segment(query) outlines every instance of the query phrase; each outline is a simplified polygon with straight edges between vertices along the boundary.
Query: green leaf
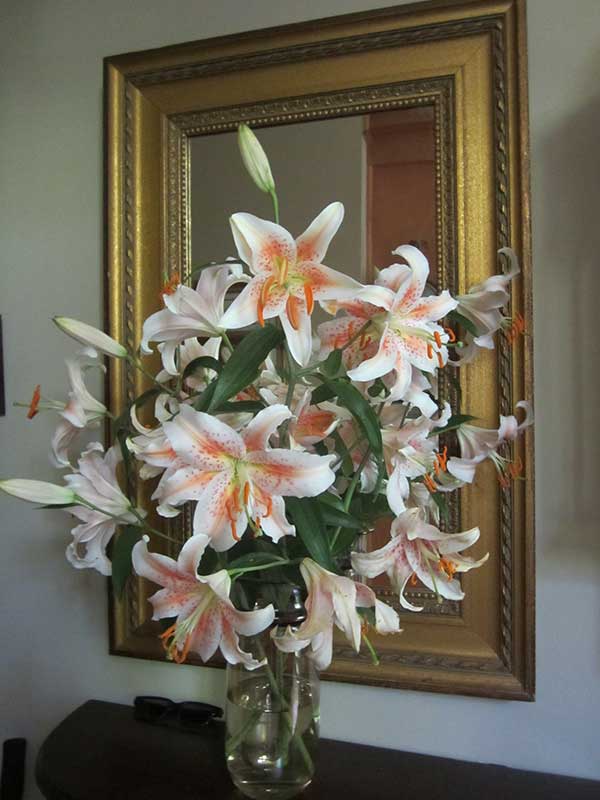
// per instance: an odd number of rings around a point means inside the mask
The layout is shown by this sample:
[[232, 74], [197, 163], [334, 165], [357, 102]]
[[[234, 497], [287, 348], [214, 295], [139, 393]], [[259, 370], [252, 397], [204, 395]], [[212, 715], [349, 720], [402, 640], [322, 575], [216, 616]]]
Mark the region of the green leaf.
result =
[[345, 511], [343, 500], [339, 497], [331, 492], [325, 492], [317, 497], [318, 501], [322, 505], [326, 505], [333, 508], [341, 511]]
[[479, 335], [478, 329], [473, 322], [456, 310], [452, 310], [447, 316], [450, 321], [460, 325], [467, 331], [476, 337]]
[[342, 362], [342, 350], [334, 349], [320, 365], [320, 372], [329, 378], [335, 378], [340, 374]]
[[217, 380], [213, 396], [209, 408], [211, 412], [219, 408], [221, 404], [245, 388], [257, 378], [260, 367], [268, 355], [283, 339], [283, 332], [272, 325], [265, 325], [264, 327], [250, 332], [244, 336], [223, 368]]
[[131, 461], [131, 453], [127, 445], [128, 432], [126, 428], [122, 428], [117, 431], [116, 435], [119, 445], [123, 461], [125, 476], [125, 480], [128, 496], [131, 492], [133, 483], [133, 471]]
[[200, 368], [213, 370], [218, 373], [221, 371], [223, 365], [219, 361], [212, 357], [208, 356], [200, 356], [189, 362], [185, 368], [182, 377], [182, 381], [192, 375], [196, 370]]
[[327, 504], [320, 504], [320, 511], [324, 524], [333, 527], [339, 527], [351, 529], [355, 531], [359, 531], [364, 529], [364, 524], [346, 511], [337, 509]]
[[376, 458], [381, 458], [383, 450], [380, 422], [372, 407], [356, 388], [346, 381], [338, 379], [336, 380], [326, 380], [326, 384], [337, 396], [342, 405], [346, 407], [352, 414], [366, 437]]
[[285, 499], [287, 509], [291, 516], [297, 532], [311, 557], [319, 564], [327, 569], [335, 572], [335, 567], [332, 560], [327, 536], [323, 524], [318, 502], [313, 498], [295, 498], [289, 497]]
[[476, 419], [476, 417], [465, 414], [452, 415], [447, 424], [443, 427], [433, 429], [429, 435], [431, 437], [457, 429], [462, 425], [470, 422]]
[[195, 410], [204, 412], [208, 411], [210, 404], [215, 392], [217, 381], [215, 380], [210, 383], [203, 393], [199, 395], [194, 399], [193, 406]]
[[344, 555], [348, 554], [356, 539], [357, 535], [356, 529], [354, 530], [343, 528], [338, 535], [333, 551], [333, 555], [336, 556]]
[[449, 523], [449, 509], [445, 495], [439, 492], [435, 492], [431, 495], [439, 510], [441, 518], [445, 523]]
[[314, 389], [311, 396], [311, 404], [314, 405], [324, 402], [331, 399], [335, 397], [336, 395], [335, 391], [330, 387], [324, 383], [323, 384]]
[[265, 404], [259, 401], [242, 401], [230, 402], [228, 401], [221, 404], [218, 411], [232, 413], [241, 412], [257, 412], [262, 410], [265, 408]]
[[112, 583], [113, 589], [117, 598], [121, 598], [128, 578], [132, 571], [132, 550], [137, 541], [141, 538], [141, 533], [139, 528], [132, 526], [125, 526], [115, 538], [113, 542], [111, 561], [112, 563]]

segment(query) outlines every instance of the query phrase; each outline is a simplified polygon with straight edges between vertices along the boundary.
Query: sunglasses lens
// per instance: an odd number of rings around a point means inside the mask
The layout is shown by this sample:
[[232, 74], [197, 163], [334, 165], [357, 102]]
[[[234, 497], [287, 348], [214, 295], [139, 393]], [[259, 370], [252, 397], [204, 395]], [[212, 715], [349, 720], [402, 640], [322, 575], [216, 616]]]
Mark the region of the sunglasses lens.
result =
[[149, 722], [157, 722], [165, 716], [173, 705], [171, 701], [165, 698], [155, 697], [136, 697], [134, 701], [134, 715], [136, 719]]

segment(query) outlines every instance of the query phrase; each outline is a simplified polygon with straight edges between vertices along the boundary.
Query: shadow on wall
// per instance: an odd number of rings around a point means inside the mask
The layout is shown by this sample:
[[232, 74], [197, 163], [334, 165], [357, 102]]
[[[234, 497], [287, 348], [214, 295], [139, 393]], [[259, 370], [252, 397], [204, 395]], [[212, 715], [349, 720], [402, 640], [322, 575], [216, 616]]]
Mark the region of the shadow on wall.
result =
[[[566, 121], [539, 134], [538, 149], [532, 151], [533, 195], [538, 207], [543, 203], [548, 210], [539, 221], [534, 219], [536, 370], [536, 418], [538, 567], [548, 572], [558, 591], [564, 591], [566, 607], [569, 587], [576, 582], [592, 587], [594, 604], [600, 616], [600, 594], [597, 577], [600, 560], [599, 511], [600, 467], [600, 337], [596, 331], [600, 315], [600, 150], [597, 145], [600, 126], [600, 99], [599, 95], [595, 101], [573, 111]], [[543, 165], [538, 176], [535, 165]]]

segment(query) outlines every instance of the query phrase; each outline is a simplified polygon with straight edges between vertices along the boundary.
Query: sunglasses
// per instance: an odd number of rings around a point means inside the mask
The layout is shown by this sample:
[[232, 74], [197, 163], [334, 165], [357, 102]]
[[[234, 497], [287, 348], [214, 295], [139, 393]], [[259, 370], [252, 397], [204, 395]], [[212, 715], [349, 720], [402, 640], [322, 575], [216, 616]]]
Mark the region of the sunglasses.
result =
[[139, 721], [157, 725], [163, 725], [192, 731], [200, 729], [213, 720], [217, 720], [223, 716], [223, 710], [218, 707], [201, 702], [181, 702], [177, 703], [167, 698], [151, 696], [137, 696], [134, 700], [134, 718]]

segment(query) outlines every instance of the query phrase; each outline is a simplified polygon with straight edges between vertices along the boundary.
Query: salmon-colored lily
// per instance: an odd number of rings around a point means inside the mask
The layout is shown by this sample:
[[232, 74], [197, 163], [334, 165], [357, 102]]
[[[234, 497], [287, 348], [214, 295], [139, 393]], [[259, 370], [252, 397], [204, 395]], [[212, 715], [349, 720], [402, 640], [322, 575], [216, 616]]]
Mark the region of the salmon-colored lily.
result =
[[310, 645], [311, 649], [310, 656], [318, 669], [323, 670], [329, 666], [332, 660], [333, 626], [338, 627], [346, 636], [355, 650], [359, 652], [361, 641], [361, 618], [357, 609], [361, 607], [375, 607], [376, 631], [383, 634], [400, 632], [398, 614], [389, 606], [378, 600], [370, 588], [347, 577], [337, 575], [325, 569], [308, 557], [301, 562], [300, 570], [308, 591], [308, 597], [306, 603], [307, 618], [295, 632], [289, 629], [282, 635], [274, 635], [273, 639], [277, 647], [285, 652], [296, 652]]
[[161, 635], [169, 658], [179, 663], [184, 662], [189, 652], [196, 653], [206, 662], [219, 648], [229, 664], [243, 663], [249, 671], [262, 665], [239, 646], [239, 635], [252, 636], [264, 630], [274, 621], [274, 610], [272, 605], [253, 611], [244, 612], [236, 609], [229, 598], [231, 581], [226, 569], [205, 577], [197, 574], [199, 562], [210, 540], [206, 535], [198, 534], [193, 536], [184, 544], [176, 561], [165, 555], [150, 553], [147, 548], [148, 537], [144, 536], [132, 549], [132, 562], [136, 573], [163, 587], [148, 599], [154, 608], [153, 620], [176, 617], [176, 622]]
[[[412, 383], [412, 367], [431, 373], [447, 364], [448, 355], [446, 344], [449, 338], [443, 327], [436, 322], [456, 307], [457, 303], [445, 289], [440, 295], [422, 297], [429, 272], [429, 265], [423, 253], [413, 246], [403, 245], [393, 252], [405, 260], [408, 264], [395, 264], [381, 271], [376, 280], [376, 285], [363, 288], [350, 303], [339, 302], [336, 307], [346, 311], [346, 316], [321, 324], [318, 330], [321, 341], [321, 359], [335, 348], [344, 348], [344, 362], [349, 369], [348, 375], [353, 381], [366, 382], [385, 376], [391, 390], [390, 400], [402, 400]], [[335, 304], [328, 309], [335, 310]]]
[[464, 532], [453, 534], [442, 533], [437, 527], [424, 522], [419, 509], [409, 509], [398, 516], [392, 524], [390, 541], [383, 547], [368, 553], [351, 553], [352, 565], [358, 574], [372, 579], [386, 571], [394, 588], [398, 591], [401, 605], [410, 610], [419, 611], [423, 608], [412, 605], [404, 596], [404, 591], [409, 580], [419, 580], [438, 595], [453, 600], [462, 600], [464, 595], [459, 582], [453, 577], [455, 573], [466, 572], [483, 564], [488, 558], [488, 554], [478, 560], [460, 555], [461, 551], [475, 543], [481, 534], [478, 527]]
[[264, 409], [239, 433], [215, 417], [183, 405], [174, 420], [163, 423], [163, 428], [172, 449], [184, 464], [162, 483], [159, 499], [162, 506], [175, 507], [189, 500], [198, 500], [194, 520], [194, 532], [209, 534], [213, 548], [222, 551], [234, 546], [249, 525], [276, 541], [284, 535], [295, 535], [295, 528], [286, 520], [283, 496], [304, 497], [317, 496], [333, 483], [335, 477], [330, 465], [336, 456], [324, 456], [269, 447], [269, 439], [280, 424], [291, 417], [291, 411], [285, 406], [280, 404]]
[[334, 300], [352, 297], [362, 286], [357, 281], [322, 264], [329, 244], [342, 222], [344, 211], [342, 203], [336, 202], [326, 207], [316, 218], [302, 235], [295, 240], [289, 232], [279, 225], [247, 213], [236, 213], [231, 218], [231, 227], [240, 258], [248, 264], [254, 277], [225, 313], [222, 323], [225, 327], [237, 329], [258, 322], [262, 326], [267, 319], [278, 316], [282, 323], [291, 354], [300, 365], [305, 366], [311, 358], [312, 336], [310, 318], [315, 301]]

